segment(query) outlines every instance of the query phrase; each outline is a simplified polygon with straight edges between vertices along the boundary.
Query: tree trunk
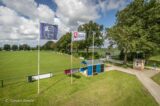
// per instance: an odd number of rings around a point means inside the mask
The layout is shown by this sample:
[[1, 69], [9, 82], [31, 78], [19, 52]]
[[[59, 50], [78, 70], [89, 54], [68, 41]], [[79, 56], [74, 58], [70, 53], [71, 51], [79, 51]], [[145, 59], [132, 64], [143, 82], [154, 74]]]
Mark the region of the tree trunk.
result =
[[76, 51], [78, 54], [79, 51], [77, 47]]
[[87, 56], [89, 51], [89, 50], [88, 46], [86, 49], [87, 51]]
[[127, 57], [128, 55], [126, 50], [124, 53], [124, 64], [128, 63], [127, 62]]

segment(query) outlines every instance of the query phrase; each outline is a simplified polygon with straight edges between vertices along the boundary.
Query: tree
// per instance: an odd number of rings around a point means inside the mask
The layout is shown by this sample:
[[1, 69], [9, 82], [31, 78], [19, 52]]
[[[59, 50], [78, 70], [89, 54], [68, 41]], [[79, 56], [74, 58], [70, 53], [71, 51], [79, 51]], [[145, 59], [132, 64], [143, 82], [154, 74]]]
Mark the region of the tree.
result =
[[19, 50], [30, 50], [30, 46], [26, 44], [21, 45], [19, 46]]
[[143, 26], [146, 30], [148, 33], [149, 40], [157, 44], [159, 48], [160, 46], [160, 4], [159, 0], [150, 0], [147, 4], [146, 2], [144, 8], [145, 12], [143, 14], [144, 23], [145, 23]]
[[12, 45], [12, 50], [14, 51], [18, 50], [18, 46], [16, 45]]
[[103, 31], [103, 26], [91, 21], [90, 22], [79, 26], [78, 29], [78, 31], [84, 31], [86, 34], [86, 40], [85, 41], [81, 41], [81, 43], [83, 46], [83, 48], [86, 48], [86, 51], [88, 55], [89, 49], [92, 45], [92, 40], [94, 35], [94, 45], [98, 47], [101, 47], [103, 44], [104, 40], [101, 32]]
[[9, 51], [10, 51], [11, 47], [9, 44], [5, 44], [3, 48], [4, 50]]
[[70, 53], [71, 37], [71, 33], [67, 33], [61, 37], [56, 44], [56, 49], [59, 51], [67, 53]]
[[[160, 10], [160, 6], [158, 2], [155, 0], [146, 1], [144, 0], [134, 0], [133, 2], [129, 4], [126, 8], [122, 10], [117, 13], [117, 20], [116, 25], [111, 28], [107, 29], [107, 38], [113, 43], [117, 45], [123, 51], [124, 55], [124, 63], [127, 63], [127, 57], [128, 53], [133, 52], [140, 51], [145, 53], [146, 58], [150, 56], [154, 50], [154, 48], [158, 47], [160, 35], [159, 32], [160, 32], [159, 28], [160, 28], [159, 24], [158, 17], [160, 15], [160, 11], [159, 13], [157, 9], [156, 11], [155, 8]], [[156, 30], [148, 30], [153, 27]], [[150, 14], [154, 14], [152, 16], [154, 15], [154, 17], [151, 17]], [[154, 40], [152, 40], [156, 38], [158, 39]], [[153, 36], [154, 34], [154, 38]]]
[[47, 50], [54, 50], [56, 46], [56, 45], [53, 41], [49, 41], [43, 45], [42, 48], [42, 49]]

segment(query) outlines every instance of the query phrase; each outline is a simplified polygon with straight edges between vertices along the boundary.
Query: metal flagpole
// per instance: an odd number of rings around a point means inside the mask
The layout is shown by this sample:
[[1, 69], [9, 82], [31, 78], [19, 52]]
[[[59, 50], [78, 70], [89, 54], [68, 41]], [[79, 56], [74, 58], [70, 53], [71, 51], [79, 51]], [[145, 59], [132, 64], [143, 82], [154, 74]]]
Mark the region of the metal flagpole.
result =
[[[37, 47], [38, 51], [38, 95], [40, 91], [40, 84], [39, 80], [40, 68], [40, 34], [39, 32], [38, 41], [38, 49]], [[40, 22], [39, 23], [40, 25]]]
[[94, 61], [94, 34], [93, 32], [92, 43], [92, 47], [93, 45], [92, 50], [92, 77], [93, 75], [93, 71], [94, 67], [93, 69]]
[[70, 47], [71, 55], [71, 85], [72, 83], [72, 33], [71, 36], [71, 47], [70, 45], [71, 49]]

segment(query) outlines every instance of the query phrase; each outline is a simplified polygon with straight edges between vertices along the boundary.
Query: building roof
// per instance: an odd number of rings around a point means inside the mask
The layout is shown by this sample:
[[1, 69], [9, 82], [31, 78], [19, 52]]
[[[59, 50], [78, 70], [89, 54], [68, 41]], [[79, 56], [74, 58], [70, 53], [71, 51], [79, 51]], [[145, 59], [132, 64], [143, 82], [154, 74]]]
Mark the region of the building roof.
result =
[[[102, 60], [97, 60], [99, 59], [95, 60], [91, 61], [93, 60], [86, 60], [81, 63], [87, 65], [91, 65], [94, 64], [92, 65], [100, 64], [104, 64]], [[92, 64], [92, 62], [93, 62], [93, 63]]]

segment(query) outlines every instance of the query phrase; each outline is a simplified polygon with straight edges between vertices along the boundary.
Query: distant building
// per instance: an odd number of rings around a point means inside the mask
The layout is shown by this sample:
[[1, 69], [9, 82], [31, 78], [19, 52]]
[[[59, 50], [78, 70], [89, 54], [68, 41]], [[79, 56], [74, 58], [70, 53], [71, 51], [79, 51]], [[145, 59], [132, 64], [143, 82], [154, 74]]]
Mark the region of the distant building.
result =
[[134, 59], [133, 64], [133, 69], [142, 70], [140, 71], [144, 70], [145, 65], [145, 61], [142, 59]]

